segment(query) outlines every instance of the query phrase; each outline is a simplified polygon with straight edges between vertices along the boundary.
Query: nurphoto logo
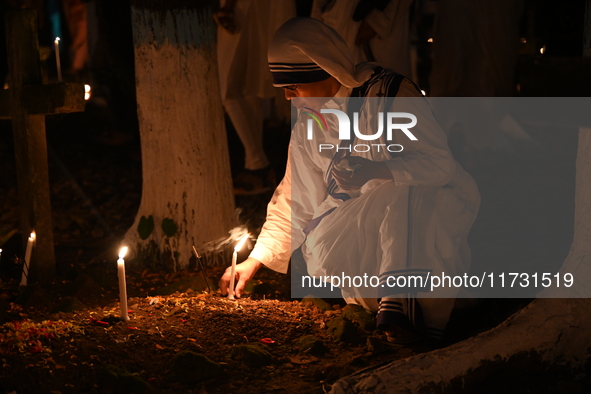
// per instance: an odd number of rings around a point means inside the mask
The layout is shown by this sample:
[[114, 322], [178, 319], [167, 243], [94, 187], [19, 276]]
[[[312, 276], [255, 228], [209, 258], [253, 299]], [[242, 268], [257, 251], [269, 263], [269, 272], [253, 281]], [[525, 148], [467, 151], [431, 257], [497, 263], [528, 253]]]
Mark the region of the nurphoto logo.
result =
[[[387, 141], [392, 141], [394, 130], [401, 130], [411, 141], [417, 141], [417, 139], [410, 129], [417, 125], [417, 120], [416, 116], [407, 112], [388, 112], [385, 117], [382, 112], [378, 112], [378, 130], [373, 134], [364, 134], [359, 131], [359, 112], [353, 112], [353, 130], [355, 137], [363, 141], [374, 141], [380, 139], [384, 132], [384, 117], [386, 120], [386, 137]], [[339, 139], [342, 141], [351, 141], [351, 122], [347, 113], [336, 109], [321, 109], [319, 112], [305, 106], [304, 114], [311, 116], [307, 121], [307, 140], [313, 140], [313, 123], [316, 122], [322, 131], [328, 131], [328, 123], [322, 114], [332, 114], [337, 117], [339, 128]], [[356, 144], [352, 146], [336, 146], [332, 144], [319, 144], [319, 151], [325, 150], [340, 149], [353, 150], [357, 152], [367, 152], [373, 147], [380, 151], [381, 147], [391, 152], [395, 153], [403, 151], [403, 146], [399, 144]], [[406, 123], [398, 123], [400, 119], [406, 119], [411, 121]]]

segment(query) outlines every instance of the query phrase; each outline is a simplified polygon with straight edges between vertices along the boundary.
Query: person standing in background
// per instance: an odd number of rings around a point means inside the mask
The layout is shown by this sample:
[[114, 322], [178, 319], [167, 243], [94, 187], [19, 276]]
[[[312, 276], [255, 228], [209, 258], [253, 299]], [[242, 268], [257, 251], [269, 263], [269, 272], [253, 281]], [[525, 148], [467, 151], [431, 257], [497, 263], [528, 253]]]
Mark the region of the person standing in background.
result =
[[85, 1], [81, 0], [62, 0], [63, 11], [70, 35], [70, 69], [67, 71], [74, 76], [78, 76], [84, 72], [88, 67], [89, 63], [87, 14], [87, 5]]
[[334, 28], [345, 41], [354, 54], [356, 63], [367, 62], [376, 62], [386, 69], [391, 69], [414, 80], [411, 64], [410, 11], [415, 0], [314, 0], [311, 16]]
[[523, 0], [498, 0], [493, 2], [484, 0], [437, 0], [436, 5], [436, 15], [433, 36], [433, 64], [430, 78], [431, 96], [436, 97], [511, 97], [514, 92], [514, 75], [518, 57], [520, 40], [519, 31], [524, 5]]
[[220, 87], [224, 107], [245, 149], [245, 160], [244, 169], [234, 179], [234, 194], [256, 194], [271, 190], [276, 186], [275, 176], [263, 148], [264, 99], [277, 97], [276, 89], [272, 85], [272, 77], [267, 65], [267, 50], [270, 40], [274, 33], [283, 23], [296, 15], [295, 2], [291, 0], [220, 0], [221, 9], [213, 15], [218, 25], [218, 39], [217, 44]]
[[[429, 95], [433, 97], [512, 97], [515, 91], [515, 72], [519, 54], [520, 36], [520, 23], [524, 7], [524, 0], [437, 0], [436, 5], [436, 15], [433, 33], [433, 56]], [[469, 112], [476, 115], [472, 120], [465, 118], [466, 107], [457, 105], [454, 100], [434, 100], [433, 110], [459, 158], [468, 169], [477, 166], [483, 151], [500, 151], [513, 152], [514, 141], [533, 143], [531, 136], [510, 116], [507, 99], [488, 102], [471, 99]]]

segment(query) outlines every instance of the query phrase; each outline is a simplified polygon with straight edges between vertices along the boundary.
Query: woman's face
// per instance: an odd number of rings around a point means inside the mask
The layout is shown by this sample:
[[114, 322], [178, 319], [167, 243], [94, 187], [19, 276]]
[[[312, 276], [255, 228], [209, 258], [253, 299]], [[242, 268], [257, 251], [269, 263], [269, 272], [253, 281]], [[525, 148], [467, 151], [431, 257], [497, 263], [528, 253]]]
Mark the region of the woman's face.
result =
[[289, 100], [293, 100], [294, 106], [301, 108], [306, 107], [319, 108], [330, 98], [334, 97], [342, 85], [334, 77], [330, 77], [323, 81], [309, 83], [305, 83], [283, 87], [286, 99]]

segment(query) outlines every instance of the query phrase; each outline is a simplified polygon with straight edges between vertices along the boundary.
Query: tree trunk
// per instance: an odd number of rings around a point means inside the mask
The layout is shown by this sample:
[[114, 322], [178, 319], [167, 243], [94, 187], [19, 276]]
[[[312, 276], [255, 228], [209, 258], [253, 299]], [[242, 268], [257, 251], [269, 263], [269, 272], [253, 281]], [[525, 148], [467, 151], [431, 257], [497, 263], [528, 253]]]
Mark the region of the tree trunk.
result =
[[[538, 364], [542, 367], [554, 366], [583, 367], [591, 358], [591, 300], [587, 298], [538, 298], [496, 328], [446, 348], [420, 355], [348, 376], [338, 381], [333, 385], [331, 393], [428, 393], [467, 390], [483, 379], [501, 370], [525, 365]], [[591, 272], [591, 128], [580, 128], [576, 168], [575, 227], [573, 244], [560, 272], [572, 274], [575, 279], [576, 295], [580, 297], [589, 297]], [[564, 287], [540, 295], [544, 297], [556, 297], [565, 296]]]
[[132, 1], [132, 17], [137, 97], [143, 168], [143, 194], [134, 225], [128, 230], [124, 241], [137, 255], [138, 260], [171, 269], [186, 268], [192, 260], [190, 249], [224, 236], [236, 225], [227, 142], [218, 79], [215, 46], [215, 25], [212, 18], [213, 1], [194, 2], [174, 0], [167, 2], [144, 0]]

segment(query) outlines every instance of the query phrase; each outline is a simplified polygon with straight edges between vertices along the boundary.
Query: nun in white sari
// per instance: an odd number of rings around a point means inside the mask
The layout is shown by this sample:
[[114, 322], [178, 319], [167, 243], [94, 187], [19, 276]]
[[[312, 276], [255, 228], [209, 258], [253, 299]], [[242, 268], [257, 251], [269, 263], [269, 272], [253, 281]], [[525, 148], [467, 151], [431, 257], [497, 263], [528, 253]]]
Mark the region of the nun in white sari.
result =
[[[403, 76], [370, 63], [354, 64], [349, 48], [333, 29], [312, 18], [295, 18], [285, 23], [276, 33], [269, 49], [269, 62], [275, 86], [285, 87], [286, 95], [300, 110], [292, 135], [286, 173], [268, 207], [267, 218], [254, 249], [247, 260], [238, 269], [238, 293], [261, 265], [285, 273], [291, 258], [304, 260], [309, 276], [376, 276], [380, 283], [362, 287], [352, 285], [340, 286], [344, 298], [377, 314], [377, 322], [393, 340], [419, 335], [440, 339], [454, 305], [457, 288], [446, 288], [427, 294], [436, 298], [422, 298], [415, 292], [381, 285], [400, 276], [454, 275], [468, 272], [470, 255], [466, 239], [477, 212], [480, 199], [475, 182], [454, 160], [447, 146], [445, 135], [433, 117], [429, 106], [414, 83]], [[417, 138], [411, 142], [405, 132], [393, 133], [391, 141], [382, 136], [376, 145], [404, 145], [403, 151], [394, 153], [385, 149], [357, 150], [349, 148], [361, 142], [358, 137], [348, 142], [350, 147], [335, 155], [336, 149], [318, 150], [318, 143], [335, 146], [340, 144], [336, 117], [325, 115], [328, 127], [322, 131], [314, 130], [315, 139], [309, 140], [306, 132], [311, 107], [318, 99], [324, 108], [348, 111], [353, 99], [358, 100], [360, 133], [372, 134], [378, 112], [400, 112], [402, 104], [411, 98], [414, 113], [420, 122], [412, 129]], [[222, 292], [226, 292], [229, 275], [226, 271], [220, 282]], [[347, 159], [350, 171], [341, 168], [343, 158]]]

